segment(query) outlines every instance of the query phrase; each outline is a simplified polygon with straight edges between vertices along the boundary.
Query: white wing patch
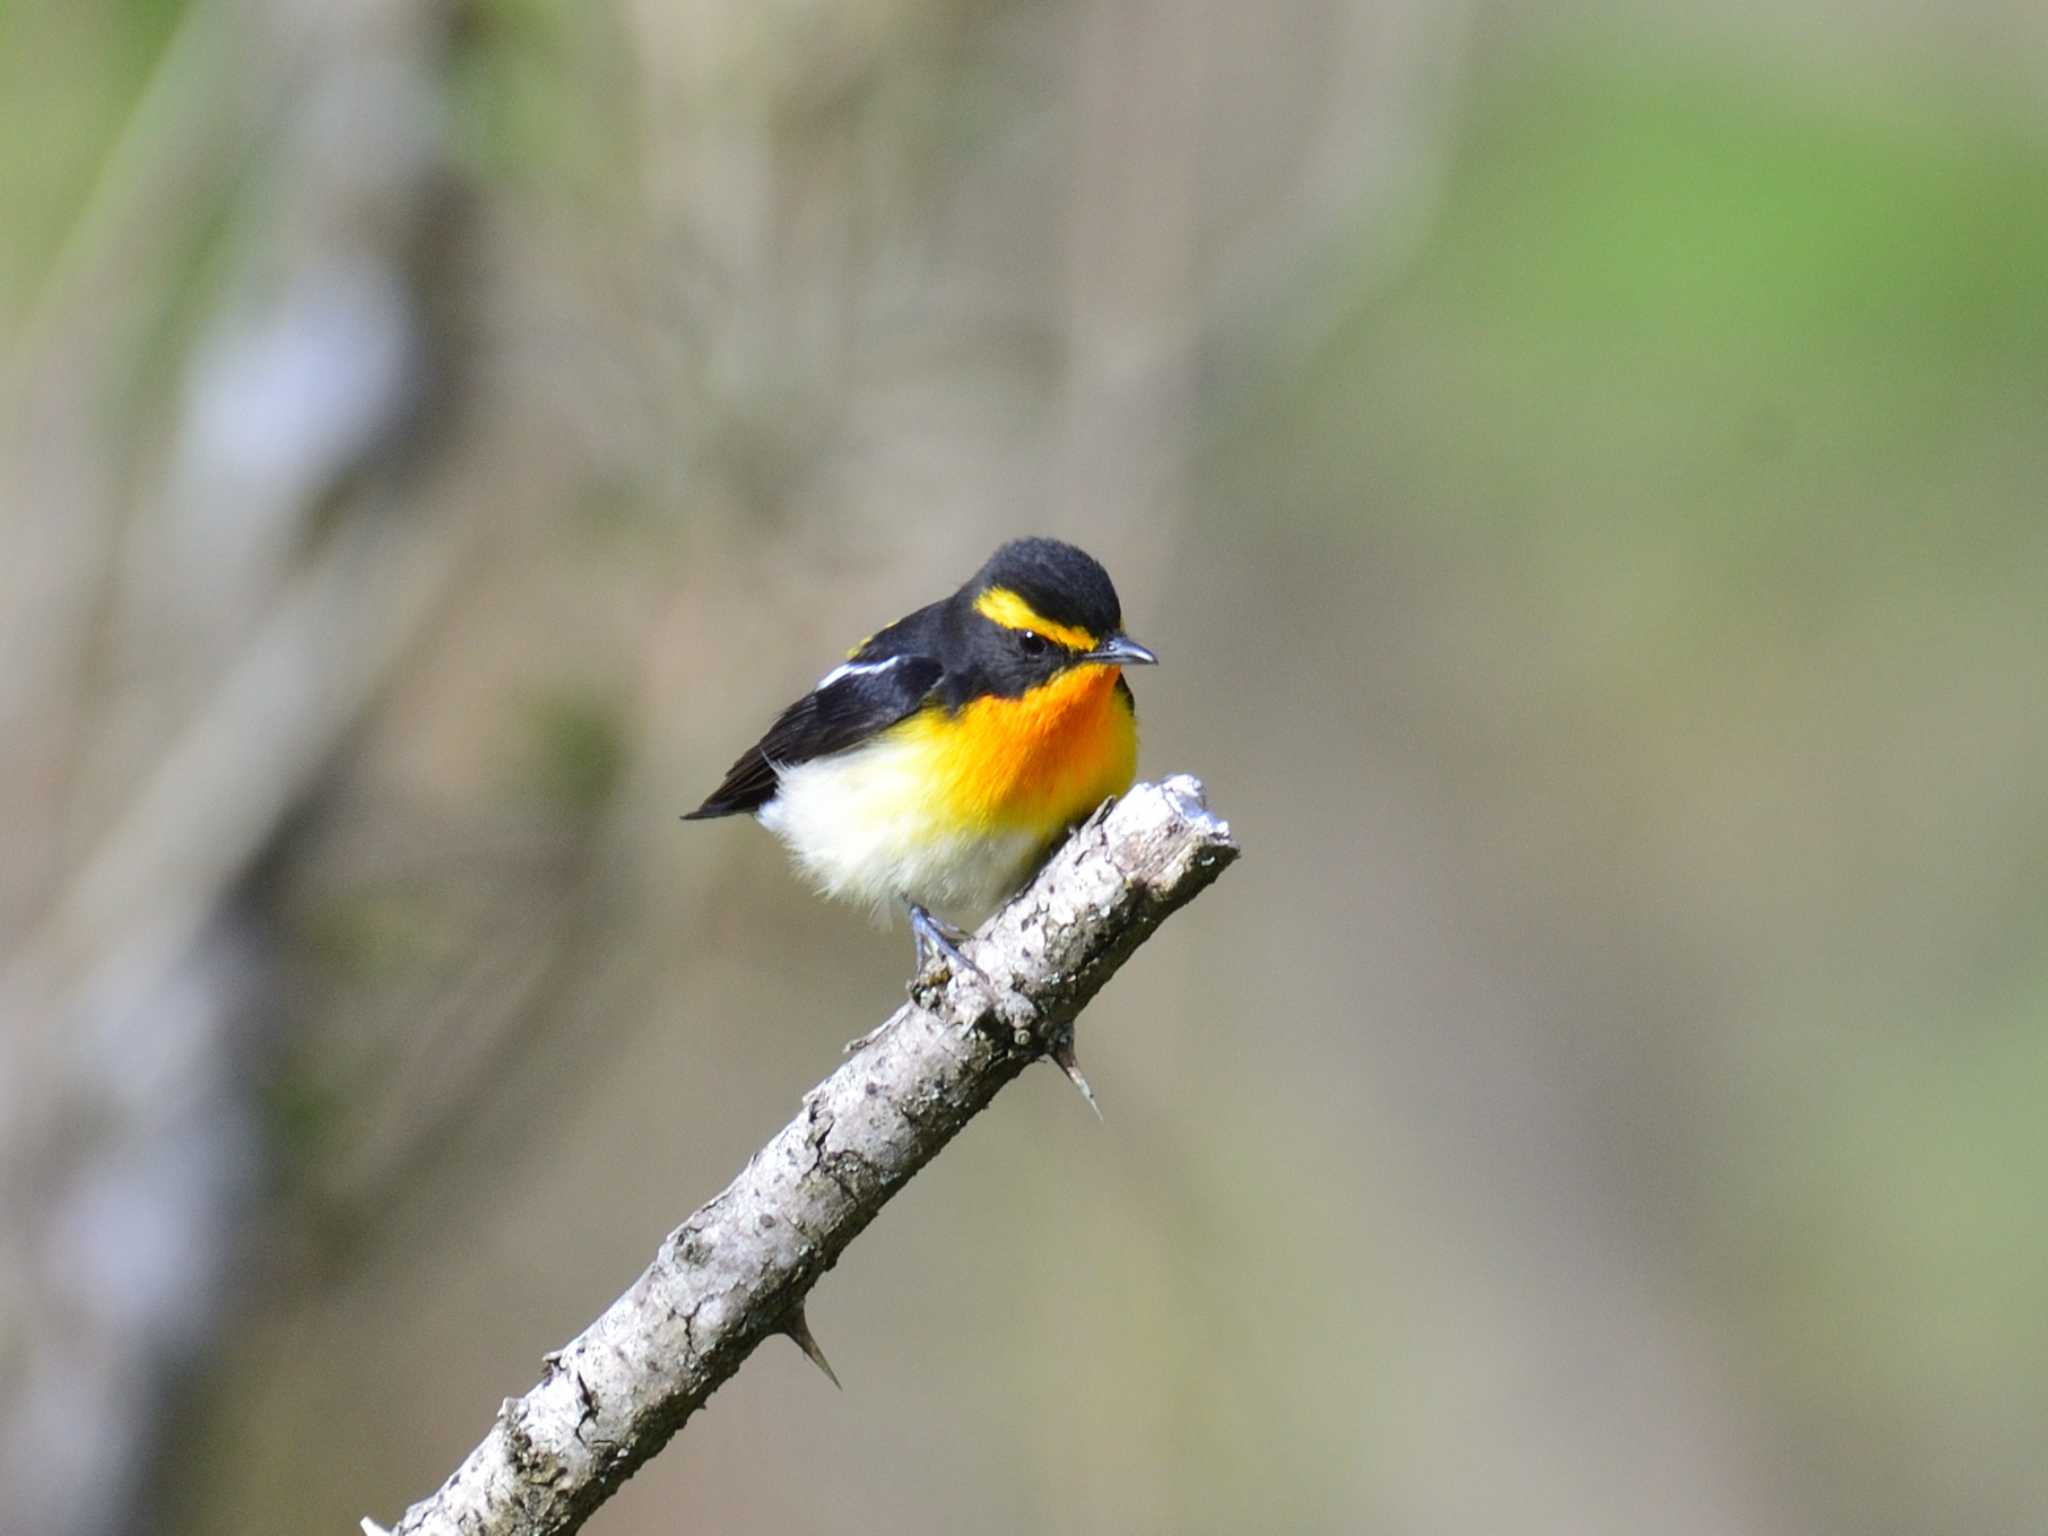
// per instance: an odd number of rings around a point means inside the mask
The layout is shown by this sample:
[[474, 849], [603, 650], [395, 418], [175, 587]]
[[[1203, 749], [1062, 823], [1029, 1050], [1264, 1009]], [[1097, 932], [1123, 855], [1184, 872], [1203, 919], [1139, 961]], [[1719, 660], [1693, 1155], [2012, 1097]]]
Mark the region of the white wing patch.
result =
[[819, 691], [851, 676], [871, 675], [886, 671], [907, 658], [899, 655], [878, 661], [860, 662], [850, 661], [839, 665], [823, 676], [815, 686]]

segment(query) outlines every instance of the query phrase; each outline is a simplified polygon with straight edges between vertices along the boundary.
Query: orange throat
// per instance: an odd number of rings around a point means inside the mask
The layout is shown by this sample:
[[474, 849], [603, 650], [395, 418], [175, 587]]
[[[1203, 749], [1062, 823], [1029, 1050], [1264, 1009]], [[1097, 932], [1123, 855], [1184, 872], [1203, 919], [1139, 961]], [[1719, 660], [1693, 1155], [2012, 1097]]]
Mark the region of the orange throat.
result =
[[1136, 769], [1136, 724], [1127, 694], [1118, 689], [1119, 667], [1086, 664], [1070, 670], [1019, 698], [979, 698], [952, 715], [937, 709], [913, 718], [912, 727], [923, 739], [935, 804], [957, 823], [995, 828], [1042, 831], [1048, 838], [1094, 809], [1104, 798], [1128, 790]]

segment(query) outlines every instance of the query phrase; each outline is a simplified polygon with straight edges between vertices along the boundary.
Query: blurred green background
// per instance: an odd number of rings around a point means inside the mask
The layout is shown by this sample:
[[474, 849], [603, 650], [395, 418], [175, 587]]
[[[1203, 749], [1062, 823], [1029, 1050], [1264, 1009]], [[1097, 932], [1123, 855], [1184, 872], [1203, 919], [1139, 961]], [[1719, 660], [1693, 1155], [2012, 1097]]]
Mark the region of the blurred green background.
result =
[[0, 940], [0, 1484], [24, 1531], [344, 1531], [428, 1494], [515, 1395], [900, 996], [908, 943], [809, 897], [755, 828], [678, 822], [774, 710], [877, 624], [955, 585], [1005, 536], [1048, 531], [1100, 555], [1163, 666], [1138, 678], [1144, 775], [1200, 774], [1247, 857], [1118, 976], [1082, 1026], [1102, 1127], [1052, 1071], [1031, 1073], [895, 1204], [810, 1303], [845, 1394], [773, 1343], [590, 1526], [595, 1531], [2007, 1532], [2040, 1527], [2048, 1420], [2048, 709], [2048, 12], [2019, 0], [1758, 6], [893, 0], [824, 4], [18, 0], [0, 9], [0, 645]]

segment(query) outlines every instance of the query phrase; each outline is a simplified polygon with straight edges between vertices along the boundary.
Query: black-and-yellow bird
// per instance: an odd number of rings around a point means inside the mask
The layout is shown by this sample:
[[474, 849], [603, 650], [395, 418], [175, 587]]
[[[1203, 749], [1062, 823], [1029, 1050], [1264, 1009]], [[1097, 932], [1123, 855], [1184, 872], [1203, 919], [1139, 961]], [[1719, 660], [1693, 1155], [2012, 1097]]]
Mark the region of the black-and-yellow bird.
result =
[[1078, 547], [1033, 537], [1005, 543], [956, 593], [904, 617], [866, 640], [780, 716], [688, 820], [750, 813], [785, 842], [796, 861], [826, 895], [869, 903], [881, 912], [898, 901], [908, 908], [921, 970], [929, 947], [969, 971], [977, 970], [956, 947], [964, 935], [929, 909], [987, 909], [1016, 889], [1061, 838], [1108, 797], [1127, 791], [1135, 774], [1137, 739], [1133, 697], [1121, 669], [1156, 662], [1153, 652], [1124, 635], [1118, 594], [1103, 567]]

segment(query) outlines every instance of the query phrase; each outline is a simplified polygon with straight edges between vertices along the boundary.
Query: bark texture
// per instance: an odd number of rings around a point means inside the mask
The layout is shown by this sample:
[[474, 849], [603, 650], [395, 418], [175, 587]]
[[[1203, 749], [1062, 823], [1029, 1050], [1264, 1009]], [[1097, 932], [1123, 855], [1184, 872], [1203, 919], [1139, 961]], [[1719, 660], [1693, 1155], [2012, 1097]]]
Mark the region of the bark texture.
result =
[[651, 1266], [591, 1327], [549, 1358], [540, 1384], [503, 1404], [489, 1433], [436, 1494], [409, 1509], [394, 1532], [486, 1536], [573, 1531], [675, 1433], [766, 1336], [785, 1331], [808, 1344], [801, 1307], [806, 1293], [890, 1198], [1025, 1066], [1044, 1055], [1071, 1062], [1073, 1020], [1099, 988], [1164, 918], [1204, 889], [1238, 853], [1227, 824], [1208, 813], [1199, 782], [1183, 776], [1139, 787], [1089, 818], [1027, 888], [986, 924], [966, 952], [993, 981], [927, 970], [904, 1007], [837, 1071], [806, 1095], [800, 1114], [752, 1158], [734, 1181], [665, 1240]]

